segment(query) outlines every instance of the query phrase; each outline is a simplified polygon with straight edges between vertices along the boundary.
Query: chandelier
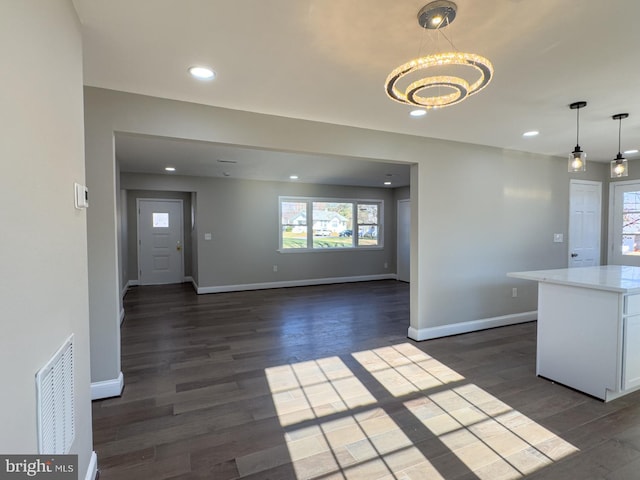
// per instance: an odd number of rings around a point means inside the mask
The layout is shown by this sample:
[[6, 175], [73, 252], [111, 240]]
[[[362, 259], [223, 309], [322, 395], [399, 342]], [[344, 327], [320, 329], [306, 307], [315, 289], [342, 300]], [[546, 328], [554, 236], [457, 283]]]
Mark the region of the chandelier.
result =
[[[394, 101], [427, 109], [444, 107], [459, 103], [468, 97], [480, 91], [488, 85], [493, 75], [493, 66], [489, 60], [479, 55], [460, 52], [451, 44], [455, 51], [439, 53], [416, 58], [399, 66], [390, 73], [385, 82], [386, 93]], [[423, 28], [441, 32], [442, 28], [450, 25], [456, 16], [457, 8], [456, 4], [447, 0], [437, 0], [422, 7], [418, 13], [418, 23]], [[442, 72], [453, 66], [457, 74], [461, 67], [470, 75], [466, 78], [451, 74], [436, 74], [430, 77], [428, 72]], [[409, 82], [407, 86], [401, 88], [399, 84]], [[419, 74], [427, 75], [412, 81]], [[435, 89], [435, 94], [429, 95]]]

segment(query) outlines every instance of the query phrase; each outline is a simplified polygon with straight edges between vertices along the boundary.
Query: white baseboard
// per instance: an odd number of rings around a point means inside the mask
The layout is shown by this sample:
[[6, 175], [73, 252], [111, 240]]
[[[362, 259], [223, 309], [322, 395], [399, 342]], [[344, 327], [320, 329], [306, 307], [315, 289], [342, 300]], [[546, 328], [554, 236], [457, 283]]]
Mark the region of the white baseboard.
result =
[[120, 372], [117, 378], [109, 380], [96, 382], [91, 382], [91, 399], [95, 400], [119, 396], [121, 395], [124, 385], [124, 381], [122, 372]]
[[537, 319], [537, 311], [520, 313], [501, 316], [471, 321], [420, 329], [409, 327], [408, 332], [408, 337], [416, 341], [420, 341], [432, 339], [498, 327], [518, 324], [532, 321]]
[[97, 471], [97, 455], [95, 451], [92, 451], [88, 468], [85, 476], [85, 480], [94, 480], [96, 479]]
[[123, 289], [121, 293], [121, 296], [124, 300], [124, 298], [130, 287], [136, 286], [140, 285], [139, 280], [128, 280]]
[[120, 321], [119, 319], [120, 326], [124, 320], [125, 316], [125, 311], [123, 307], [120, 311]]
[[272, 282], [233, 285], [229, 285], [206, 287], [198, 287], [194, 280], [193, 283], [197, 293], [202, 294], [243, 291], [279, 288], [303, 286], [322, 285], [326, 284], [359, 282], [380, 280], [397, 279], [397, 274], [381, 274], [379, 275], [372, 275], [348, 277], [340, 277], [313, 279]]
[[192, 283], [194, 290], [198, 293], [199, 293], [198, 291], [199, 287], [196, 281], [192, 277], [191, 282]]

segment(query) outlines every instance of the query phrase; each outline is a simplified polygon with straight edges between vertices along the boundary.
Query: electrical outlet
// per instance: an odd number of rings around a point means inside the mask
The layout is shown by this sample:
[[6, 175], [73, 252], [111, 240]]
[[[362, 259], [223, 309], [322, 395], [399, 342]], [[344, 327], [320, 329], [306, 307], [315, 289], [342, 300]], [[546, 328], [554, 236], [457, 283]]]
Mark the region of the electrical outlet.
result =
[[518, 296], [518, 292], [516, 287], [512, 288], [512, 298], [516, 298]]
[[387, 269], [388, 268], [388, 264], [386, 261], [384, 264], [384, 268]]
[[278, 267], [277, 265], [273, 265], [273, 272], [277, 272], [278, 271]]

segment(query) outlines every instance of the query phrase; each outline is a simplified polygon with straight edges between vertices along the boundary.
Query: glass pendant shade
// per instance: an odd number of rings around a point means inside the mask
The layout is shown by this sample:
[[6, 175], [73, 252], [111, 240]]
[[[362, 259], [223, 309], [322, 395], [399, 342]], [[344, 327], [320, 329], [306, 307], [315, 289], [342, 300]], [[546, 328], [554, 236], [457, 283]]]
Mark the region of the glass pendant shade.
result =
[[582, 172], [586, 171], [586, 153], [582, 151], [577, 144], [575, 150], [569, 154], [568, 163], [568, 172]]
[[622, 156], [621, 151], [621, 120], [629, 117], [628, 113], [621, 113], [621, 114], [612, 115], [612, 119], [619, 121], [618, 152], [615, 159], [610, 162], [610, 174], [611, 178], [628, 177], [628, 163], [626, 159]]
[[585, 107], [588, 103], [585, 101], [578, 101], [580, 102], [575, 102], [569, 105], [570, 109], [576, 109], [576, 145], [573, 151], [569, 154], [568, 163], [568, 173], [581, 172], [586, 172], [586, 153], [582, 151], [579, 145], [579, 109]]
[[626, 159], [619, 153], [615, 160], [610, 161], [611, 167], [611, 178], [628, 177], [628, 163]]

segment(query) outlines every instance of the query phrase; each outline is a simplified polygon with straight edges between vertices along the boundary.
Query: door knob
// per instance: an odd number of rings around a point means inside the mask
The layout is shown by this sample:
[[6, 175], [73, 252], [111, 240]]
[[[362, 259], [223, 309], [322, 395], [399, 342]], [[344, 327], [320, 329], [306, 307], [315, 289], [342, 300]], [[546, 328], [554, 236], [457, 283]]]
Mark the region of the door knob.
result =
[[576, 253], [571, 253], [571, 258], [574, 258], [578, 256], [578, 254]]

